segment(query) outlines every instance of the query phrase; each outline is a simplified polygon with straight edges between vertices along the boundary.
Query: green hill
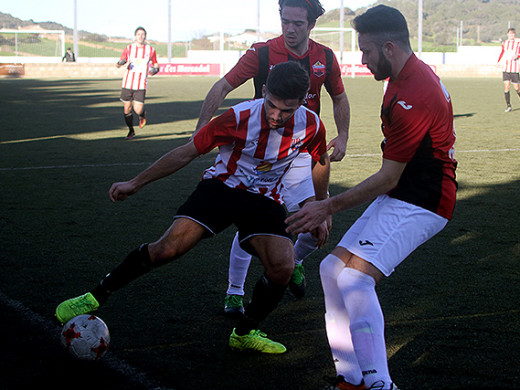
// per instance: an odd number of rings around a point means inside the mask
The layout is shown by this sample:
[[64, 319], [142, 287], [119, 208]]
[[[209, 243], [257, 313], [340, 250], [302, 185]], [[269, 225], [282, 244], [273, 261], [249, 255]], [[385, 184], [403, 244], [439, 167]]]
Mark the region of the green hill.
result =
[[[423, 0], [423, 48], [432, 51], [450, 51], [450, 47], [454, 48], [457, 43], [457, 32], [462, 27], [462, 45], [482, 45], [496, 43], [504, 39], [509, 26], [514, 27], [520, 30], [520, 1], [516, 0], [459, 0], [455, 1], [435, 0]], [[418, 21], [418, 0], [380, 0], [375, 4], [383, 4], [397, 8], [403, 13], [408, 22], [411, 36], [413, 41], [417, 41]], [[318, 20], [317, 27], [339, 27], [339, 8], [328, 12]], [[344, 27], [350, 27], [350, 21], [358, 14], [364, 12], [366, 8], [359, 9], [355, 12], [345, 7], [344, 18]]]

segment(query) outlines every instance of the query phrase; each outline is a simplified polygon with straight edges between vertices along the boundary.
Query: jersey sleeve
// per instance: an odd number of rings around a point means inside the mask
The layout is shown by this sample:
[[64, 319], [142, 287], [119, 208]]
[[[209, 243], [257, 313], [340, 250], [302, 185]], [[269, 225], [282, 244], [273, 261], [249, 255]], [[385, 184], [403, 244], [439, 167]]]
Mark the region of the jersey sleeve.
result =
[[233, 109], [230, 109], [221, 115], [215, 118], [205, 126], [194, 136], [193, 141], [196, 148], [200, 154], [206, 154], [216, 147], [234, 143], [237, 126], [237, 120]]
[[120, 60], [128, 60], [129, 53], [130, 49], [129, 51], [129, 46], [126, 46], [120, 58]]
[[317, 133], [308, 145], [307, 150], [314, 160], [318, 162], [323, 154], [327, 152], [326, 138], [325, 136], [326, 132], [325, 127], [322, 121], [320, 119]]
[[234, 88], [238, 87], [246, 81], [254, 77], [258, 74], [259, 65], [258, 64], [258, 54], [256, 49], [256, 45], [252, 45], [246, 52], [239, 60], [235, 66], [224, 76], [230, 85]]
[[158, 64], [156, 51], [152, 46], [151, 49], [151, 53], [150, 60], [149, 62], [153, 64], [153, 65]]
[[327, 77], [325, 84], [326, 89], [328, 93], [332, 96], [336, 96], [341, 94], [345, 91], [343, 81], [341, 75], [341, 70], [338, 62], [336, 57], [332, 52], [332, 61], [330, 74]]

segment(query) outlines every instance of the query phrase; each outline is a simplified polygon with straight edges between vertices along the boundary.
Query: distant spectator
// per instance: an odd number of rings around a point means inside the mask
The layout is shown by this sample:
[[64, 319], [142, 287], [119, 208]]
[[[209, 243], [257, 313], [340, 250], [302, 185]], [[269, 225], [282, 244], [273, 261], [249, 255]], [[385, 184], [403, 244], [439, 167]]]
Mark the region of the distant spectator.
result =
[[74, 52], [72, 52], [71, 48], [67, 48], [66, 52], [62, 59], [62, 62], [74, 62], [76, 61]]
[[509, 112], [513, 110], [510, 101], [510, 85], [512, 84], [518, 95], [520, 98], [520, 78], [519, 74], [520, 70], [520, 39], [516, 38], [516, 30], [513, 28], [509, 28], [507, 32], [508, 39], [502, 43], [502, 49], [498, 59], [499, 64], [502, 59], [503, 61], [503, 73], [504, 91], [506, 103], [507, 106], [505, 112]]

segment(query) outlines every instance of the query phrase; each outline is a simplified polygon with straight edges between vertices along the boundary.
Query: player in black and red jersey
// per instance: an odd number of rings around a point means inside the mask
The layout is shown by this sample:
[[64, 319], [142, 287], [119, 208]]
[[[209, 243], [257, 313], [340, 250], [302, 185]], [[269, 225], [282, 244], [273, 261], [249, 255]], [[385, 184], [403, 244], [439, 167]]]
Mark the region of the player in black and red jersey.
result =
[[452, 216], [455, 204], [456, 190], [454, 147], [455, 138], [451, 98], [444, 86], [428, 65], [419, 60], [412, 52], [406, 20], [396, 8], [379, 5], [354, 19], [353, 25], [359, 34], [358, 40], [363, 62], [374, 75], [376, 80], [389, 80], [381, 111], [382, 129], [384, 138], [382, 167], [379, 171], [351, 189], [322, 201], [310, 202], [286, 221], [291, 224], [288, 231], [298, 233], [311, 230], [318, 223], [338, 212], [374, 200], [361, 217], [350, 227], [337, 246], [320, 264], [320, 273], [325, 300], [325, 322], [327, 335], [338, 375], [329, 389], [396, 389], [389, 374], [384, 333], [384, 319], [375, 288], [376, 283], [389, 276], [400, 263], [420, 245], [442, 230]]
[[[339, 161], [345, 156], [350, 118], [350, 110], [348, 100], [341, 77], [341, 73], [336, 57], [331, 49], [309, 39], [310, 31], [314, 28], [316, 21], [324, 12], [319, 0], [279, 0], [283, 35], [274, 39], [253, 45], [240, 59], [236, 66], [214, 85], [207, 95], [202, 107], [197, 129], [207, 124], [228, 94], [248, 80], [253, 78], [255, 89], [255, 98], [260, 98], [262, 88], [271, 69], [276, 64], [288, 61], [298, 61], [310, 75], [311, 82], [305, 105], [319, 115], [320, 107], [321, 89], [323, 85], [332, 98], [334, 117], [338, 135], [328, 144], [328, 149], [335, 148], [330, 156], [331, 161]], [[284, 178], [284, 197], [286, 206], [290, 212], [297, 211], [304, 202], [313, 198], [314, 194], [310, 172], [311, 159], [308, 153], [302, 153], [293, 164], [291, 170]], [[241, 249], [235, 236], [230, 257], [229, 283], [224, 310], [228, 315], [235, 315], [243, 312], [242, 299], [244, 292], [244, 284], [251, 256]], [[303, 259], [316, 249], [315, 240], [310, 234], [301, 234], [295, 244], [295, 271], [289, 287], [295, 296], [302, 297], [305, 293], [305, 283]]]

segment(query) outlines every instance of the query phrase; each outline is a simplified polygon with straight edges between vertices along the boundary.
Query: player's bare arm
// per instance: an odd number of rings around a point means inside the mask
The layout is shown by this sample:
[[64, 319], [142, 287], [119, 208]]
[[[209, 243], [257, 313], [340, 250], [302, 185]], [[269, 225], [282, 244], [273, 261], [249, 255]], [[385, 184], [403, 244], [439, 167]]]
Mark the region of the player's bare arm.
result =
[[197, 134], [200, 129], [210, 122], [213, 116], [217, 110], [223, 102], [228, 94], [234, 89], [224, 77], [215, 83], [208, 93], [203, 103], [196, 128], [191, 138]]
[[200, 155], [192, 141], [190, 141], [186, 144], [174, 149], [163, 156], [146, 169], [139, 174], [134, 178], [128, 181], [114, 183], [109, 190], [109, 196], [112, 202], [119, 200], [124, 200], [129, 196], [135, 194], [139, 189], [152, 182], [172, 174], [181, 169], [194, 159]]
[[372, 200], [394, 188], [397, 184], [406, 166], [406, 163], [383, 159], [382, 167], [379, 171], [354, 187], [342, 193], [327, 199], [320, 201], [310, 202], [304, 205], [301, 210], [286, 219], [286, 223], [290, 225], [287, 229], [288, 233], [297, 234], [307, 232], [311, 232], [315, 229], [324, 221], [339, 211], [346, 210]]
[[338, 134], [335, 138], [331, 140], [327, 146], [328, 151], [333, 147], [333, 151], [330, 157], [330, 161], [341, 161], [344, 157], [346, 153], [347, 142], [349, 137], [350, 115], [350, 107], [348, 98], [345, 92], [342, 93], [331, 97], [333, 104], [333, 114]]
[[[328, 194], [330, 174], [330, 160], [328, 154], [324, 153], [320, 158], [320, 162], [312, 161], [312, 175], [315, 192], [315, 198], [318, 200], [323, 200], [328, 198]], [[312, 231], [313, 236], [317, 239], [316, 247], [321, 248], [328, 240], [329, 234], [332, 224], [332, 217], [326, 219]]]

